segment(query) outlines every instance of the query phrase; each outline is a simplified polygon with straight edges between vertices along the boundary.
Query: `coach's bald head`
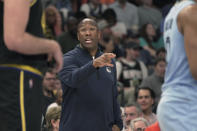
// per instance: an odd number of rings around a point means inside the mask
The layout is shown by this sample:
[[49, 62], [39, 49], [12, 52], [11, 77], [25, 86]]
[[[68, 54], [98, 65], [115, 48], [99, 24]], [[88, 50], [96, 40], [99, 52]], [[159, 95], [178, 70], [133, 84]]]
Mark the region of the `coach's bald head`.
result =
[[87, 18], [85, 18], [81, 21], [80, 22], [78, 25], [78, 29], [84, 25], [87, 24], [89, 24], [95, 26], [98, 30], [98, 26], [95, 20], [93, 19]]

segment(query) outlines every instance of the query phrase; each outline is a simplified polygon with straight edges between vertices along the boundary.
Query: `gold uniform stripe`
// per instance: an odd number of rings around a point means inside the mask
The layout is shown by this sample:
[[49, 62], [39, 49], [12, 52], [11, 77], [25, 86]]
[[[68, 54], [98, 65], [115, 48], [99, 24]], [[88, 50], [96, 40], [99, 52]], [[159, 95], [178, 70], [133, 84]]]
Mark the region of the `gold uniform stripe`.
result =
[[36, 74], [41, 76], [42, 74], [39, 70], [30, 66], [26, 65], [10, 64], [1, 64], [0, 66], [7, 67], [12, 67], [24, 70], [29, 71]]
[[37, 0], [32, 0], [34, 1], [30, 0], [31, 2], [30, 3], [30, 7], [31, 7], [35, 4]]
[[42, 13], [41, 23], [43, 34], [46, 34], [46, 19], [45, 12]]
[[21, 71], [20, 74], [20, 104], [21, 118], [22, 127], [22, 131], [26, 131], [26, 124], [25, 115], [24, 100], [24, 71]]

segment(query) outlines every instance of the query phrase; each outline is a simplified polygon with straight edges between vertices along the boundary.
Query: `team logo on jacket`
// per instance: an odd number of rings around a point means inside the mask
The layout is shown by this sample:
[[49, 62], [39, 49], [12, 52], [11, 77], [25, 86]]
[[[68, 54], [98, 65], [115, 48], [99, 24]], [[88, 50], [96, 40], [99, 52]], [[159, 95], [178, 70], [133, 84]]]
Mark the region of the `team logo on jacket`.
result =
[[106, 67], [106, 71], [109, 73], [111, 73], [111, 68], [110, 67]]
[[29, 79], [29, 88], [33, 88], [34, 85], [33, 82], [34, 84], [33, 79]]

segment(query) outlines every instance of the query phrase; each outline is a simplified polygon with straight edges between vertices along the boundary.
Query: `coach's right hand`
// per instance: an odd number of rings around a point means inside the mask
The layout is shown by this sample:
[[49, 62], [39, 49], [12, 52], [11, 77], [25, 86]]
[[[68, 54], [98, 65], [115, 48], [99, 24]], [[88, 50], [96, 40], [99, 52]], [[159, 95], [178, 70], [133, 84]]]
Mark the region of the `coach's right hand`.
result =
[[93, 60], [93, 65], [96, 69], [97, 68], [105, 66], [108, 66], [113, 67], [113, 64], [111, 64], [111, 59], [116, 57], [116, 55], [112, 53], [105, 53], [103, 54], [99, 57]]

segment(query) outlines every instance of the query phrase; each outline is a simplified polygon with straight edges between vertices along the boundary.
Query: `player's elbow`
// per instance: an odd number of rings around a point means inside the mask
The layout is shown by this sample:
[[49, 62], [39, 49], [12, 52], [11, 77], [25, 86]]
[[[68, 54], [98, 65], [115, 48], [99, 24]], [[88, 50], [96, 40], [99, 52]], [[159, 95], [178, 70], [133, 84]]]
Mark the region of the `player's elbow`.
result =
[[12, 51], [17, 51], [18, 47], [17, 49], [18, 46], [22, 41], [23, 40], [19, 37], [15, 35], [11, 34], [6, 35], [5, 33], [4, 38], [5, 44], [8, 49]]
[[196, 68], [190, 68], [192, 76], [196, 81], [197, 79], [197, 72]]
[[197, 71], [194, 73], [192, 73], [193, 78], [196, 80], [197, 80]]

